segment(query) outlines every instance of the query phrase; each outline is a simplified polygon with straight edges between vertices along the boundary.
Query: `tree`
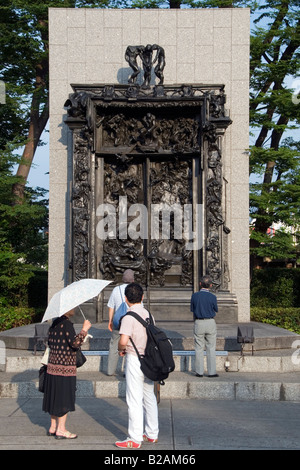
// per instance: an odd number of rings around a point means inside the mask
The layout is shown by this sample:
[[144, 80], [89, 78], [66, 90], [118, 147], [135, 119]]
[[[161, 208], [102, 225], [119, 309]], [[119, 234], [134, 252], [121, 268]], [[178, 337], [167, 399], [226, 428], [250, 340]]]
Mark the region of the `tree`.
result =
[[128, 4], [124, 5], [124, 2], [121, 2], [123, 8], [167, 8], [167, 4], [170, 9], [177, 9], [183, 6], [187, 8], [230, 8], [246, 6], [250, 6], [255, 3], [254, 1], [238, 0], [201, 0], [203, 1], [185, 0], [134, 0]]
[[0, 304], [26, 307], [29, 281], [38, 267], [45, 269], [47, 264], [47, 236], [46, 231], [48, 224], [48, 217], [47, 200], [40, 198], [44, 196], [44, 191], [38, 188], [34, 191], [26, 186], [24, 193], [24, 200], [22, 205], [13, 204], [13, 195], [11, 189], [13, 184], [17, 183], [19, 177], [13, 176], [13, 166], [16, 162], [17, 157], [12, 158], [13, 145], [8, 143], [6, 148], [2, 150], [0, 164]]
[[[255, 21], [257, 26], [251, 37], [250, 81], [251, 85], [250, 106], [250, 125], [258, 130], [255, 142], [251, 148], [250, 163], [250, 172], [261, 176], [261, 182], [251, 184], [250, 205], [250, 214], [255, 220], [251, 236], [251, 255], [252, 267], [258, 267], [262, 262], [262, 256], [268, 256], [274, 259], [295, 255], [295, 249], [291, 235], [284, 227], [296, 227], [300, 225], [299, 157], [300, 143], [292, 137], [284, 138], [288, 132], [298, 128], [300, 119], [300, 108], [293, 98], [294, 91], [288, 87], [287, 78], [296, 77], [299, 72], [300, 56], [300, 15], [298, 1], [286, 0], [271, 0], [258, 6], [259, 17]], [[282, 226], [271, 239], [267, 232], [274, 222]], [[263, 22], [265, 26], [259, 26]]]
[[[24, 194], [24, 189], [35, 150], [39, 142], [40, 136], [48, 120], [48, 88], [47, 84], [48, 78], [47, 37], [46, 27], [47, 11], [44, 3], [34, 1], [26, 2], [1, 0], [1, 27], [0, 46], [1, 79], [5, 82], [9, 101], [4, 107], [4, 112], [10, 111], [13, 105], [18, 108], [18, 114], [23, 111], [23, 123], [19, 133], [16, 122], [14, 130], [14, 140], [22, 133], [27, 140], [23, 140], [24, 146], [23, 157], [17, 173], [18, 179], [14, 186], [14, 192], [23, 202]], [[24, 135], [25, 127], [27, 136]]]
[[[6, 129], [7, 135], [5, 129], [1, 129], [0, 142], [2, 138], [11, 137], [16, 141], [21, 135], [25, 137], [23, 154], [17, 172], [18, 179], [13, 188], [15, 196], [15, 203], [22, 203], [24, 199], [24, 189], [36, 149], [40, 142], [41, 135], [47, 123], [49, 115], [49, 71], [48, 48], [48, 7], [63, 7], [70, 8], [78, 6], [93, 7], [107, 5], [106, 1], [47, 0], [42, 2], [38, 0], [0, 0], [0, 79], [4, 81], [7, 90], [8, 100], [6, 105], [2, 105], [2, 113], [10, 115], [13, 121], [5, 120], [12, 125]], [[15, 116], [20, 116], [21, 110], [23, 115], [22, 122], [16, 120]]]

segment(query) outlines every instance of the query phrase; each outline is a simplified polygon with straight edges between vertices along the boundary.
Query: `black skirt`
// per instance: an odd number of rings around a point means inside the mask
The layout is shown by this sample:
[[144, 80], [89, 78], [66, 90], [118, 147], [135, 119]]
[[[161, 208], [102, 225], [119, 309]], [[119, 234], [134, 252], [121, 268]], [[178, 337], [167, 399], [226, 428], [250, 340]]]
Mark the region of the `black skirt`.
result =
[[61, 417], [68, 413], [68, 412], [75, 411], [75, 404], [76, 382], [76, 376], [66, 376], [51, 375], [46, 373], [45, 380], [45, 384], [43, 404], [43, 411], [48, 413], [53, 416]]

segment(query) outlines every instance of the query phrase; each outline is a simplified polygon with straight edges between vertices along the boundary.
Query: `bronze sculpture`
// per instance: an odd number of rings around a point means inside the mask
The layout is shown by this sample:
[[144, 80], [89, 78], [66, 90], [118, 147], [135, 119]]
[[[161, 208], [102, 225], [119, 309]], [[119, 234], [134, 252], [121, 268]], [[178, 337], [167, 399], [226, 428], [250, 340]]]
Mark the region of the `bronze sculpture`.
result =
[[[165, 59], [165, 54], [164, 49], [160, 46], [156, 44], [152, 45], [149, 44], [145, 46], [128, 46], [125, 52], [125, 58], [128, 63], [133, 70], [133, 72], [129, 78], [128, 81], [129, 84], [135, 84], [140, 71], [137, 61], [138, 57], [140, 57], [142, 64], [144, 72], [144, 78], [142, 86], [141, 85], [142, 89], [149, 89], [150, 87], [152, 66], [157, 63], [154, 70], [155, 75], [159, 78], [159, 85], [162, 85], [164, 82], [164, 78], [163, 71], [166, 64]], [[156, 51], [156, 55], [154, 60], [152, 60], [154, 50]]]

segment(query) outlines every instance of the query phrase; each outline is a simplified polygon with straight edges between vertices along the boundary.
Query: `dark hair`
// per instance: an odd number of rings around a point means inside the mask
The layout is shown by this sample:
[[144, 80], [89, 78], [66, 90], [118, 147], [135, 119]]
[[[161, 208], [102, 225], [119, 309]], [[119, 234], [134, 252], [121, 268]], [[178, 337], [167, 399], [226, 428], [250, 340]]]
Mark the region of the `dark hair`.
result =
[[201, 287], [206, 288], [210, 288], [210, 287], [212, 283], [211, 279], [207, 276], [203, 276], [200, 280], [200, 283]]
[[135, 283], [131, 283], [127, 285], [125, 289], [125, 295], [130, 304], [140, 303], [142, 302], [143, 294], [143, 289], [139, 284]]

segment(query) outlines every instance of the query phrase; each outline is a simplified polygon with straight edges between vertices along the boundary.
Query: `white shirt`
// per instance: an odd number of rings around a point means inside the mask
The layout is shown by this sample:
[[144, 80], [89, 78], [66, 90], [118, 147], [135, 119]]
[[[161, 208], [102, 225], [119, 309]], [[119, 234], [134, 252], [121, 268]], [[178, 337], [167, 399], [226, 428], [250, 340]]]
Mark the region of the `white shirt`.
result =
[[115, 287], [112, 292], [109, 299], [107, 306], [114, 309], [115, 312], [119, 307], [125, 300], [125, 289], [128, 284], [126, 283]]
[[[139, 352], [142, 356], [144, 354], [147, 341], [147, 337], [146, 328], [137, 320], [131, 316], [125, 315], [122, 320], [120, 329], [119, 333], [120, 335], [124, 334], [132, 338]], [[145, 309], [141, 303], [132, 305], [129, 310], [138, 314], [144, 320], [149, 317], [149, 312]], [[129, 341], [127, 345], [126, 352], [133, 355], [136, 355], [135, 349], [129, 339]]]

